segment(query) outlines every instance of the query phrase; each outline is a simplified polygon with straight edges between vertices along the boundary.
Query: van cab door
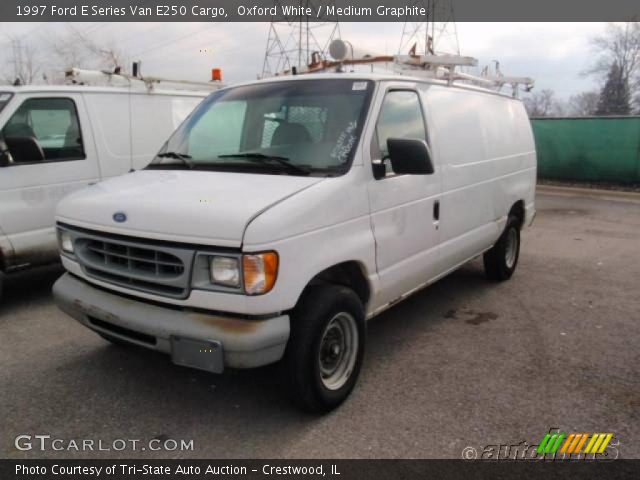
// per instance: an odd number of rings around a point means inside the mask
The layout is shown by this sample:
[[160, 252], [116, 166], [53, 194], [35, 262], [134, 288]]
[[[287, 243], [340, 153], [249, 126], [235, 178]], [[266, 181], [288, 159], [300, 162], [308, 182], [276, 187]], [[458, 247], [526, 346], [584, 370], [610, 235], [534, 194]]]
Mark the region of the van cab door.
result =
[[[368, 189], [372, 227], [376, 243], [376, 259], [380, 285], [380, 292], [373, 308], [378, 308], [423, 284], [436, 275], [439, 238], [439, 203], [441, 190], [440, 169], [432, 157], [435, 173], [427, 175], [399, 175], [395, 174], [388, 158], [387, 139], [392, 138], [407, 138], [428, 141], [427, 128], [419, 86], [406, 83], [386, 85], [377, 102], [378, 107], [374, 132], [371, 137], [370, 156], [372, 170], [384, 168], [384, 172], [371, 181]], [[385, 167], [376, 167], [375, 163], [382, 163]]]
[[8, 270], [26, 266], [51, 262], [58, 258], [54, 225], [54, 212], [58, 201], [67, 194], [97, 180], [99, 176], [98, 166], [87, 114], [81, 93], [40, 93], [27, 95], [21, 94], [14, 98], [12, 111], [3, 113], [4, 122], [0, 127], [0, 136], [7, 146], [10, 154], [10, 164], [0, 168], [0, 225], [14, 249], [11, 264], [6, 266]]

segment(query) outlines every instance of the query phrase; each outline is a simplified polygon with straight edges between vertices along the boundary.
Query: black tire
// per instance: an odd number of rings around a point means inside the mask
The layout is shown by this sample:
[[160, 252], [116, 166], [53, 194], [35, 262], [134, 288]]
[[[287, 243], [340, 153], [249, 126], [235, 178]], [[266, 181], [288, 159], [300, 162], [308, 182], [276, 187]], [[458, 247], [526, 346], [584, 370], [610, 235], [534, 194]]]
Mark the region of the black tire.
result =
[[513, 275], [518, 263], [520, 247], [520, 223], [517, 217], [510, 215], [508, 219], [504, 231], [494, 246], [483, 255], [485, 273], [488, 279], [495, 281], [503, 281], [507, 280]]
[[[285, 354], [284, 365], [285, 380], [292, 400], [298, 407], [307, 412], [320, 413], [329, 411], [337, 407], [348, 397], [356, 383], [364, 357], [366, 331], [364, 309], [359, 297], [350, 288], [334, 285], [324, 285], [309, 288], [292, 312], [290, 336]], [[340, 333], [335, 335], [336, 321], [351, 325], [350, 331], [357, 335], [357, 347], [348, 347], [349, 339], [339, 343]], [[335, 382], [332, 389], [326, 386], [333, 380], [327, 373], [327, 365], [333, 360], [338, 364], [348, 365], [335, 370], [343, 374], [334, 374], [341, 380]], [[335, 344], [341, 345], [342, 354], [336, 353]], [[324, 364], [321, 358], [321, 347], [323, 351]], [[321, 363], [326, 372], [322, 375]], [[353, 336], [341, 335], [353, 339]], [[331, 357], [340, 355], [338, 359]], [[327, 329], [331, 323], [332, 327]]]

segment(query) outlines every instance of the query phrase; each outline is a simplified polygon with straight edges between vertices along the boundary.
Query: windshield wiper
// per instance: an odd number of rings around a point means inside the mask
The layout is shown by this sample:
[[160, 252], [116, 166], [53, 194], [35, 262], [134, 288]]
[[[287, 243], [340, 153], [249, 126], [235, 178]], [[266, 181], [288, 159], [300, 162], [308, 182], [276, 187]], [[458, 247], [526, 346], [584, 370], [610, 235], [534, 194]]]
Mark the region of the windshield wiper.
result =
[[170, 151], [168, 152], [159, 153], [156, 157], [163, 158], [168, 158], [180, 160], [183, 164], [187, 166], [191, 169], [193, 169], [194, 165], [190, 160], [192, 158], [190, 155], [177, 153], [177, 152]]
[[256, 152], [239, 152], [234, 154], [226, 154], [218, 155], [218, 158], [241, 158], [265, 164], [275, 162], [280, 165], [284, 166], [290, 170], [290, 171], [306, 175], [310, 174], [310, 169], [290, 163], [290, 159], [286, 157], [270, 155]]

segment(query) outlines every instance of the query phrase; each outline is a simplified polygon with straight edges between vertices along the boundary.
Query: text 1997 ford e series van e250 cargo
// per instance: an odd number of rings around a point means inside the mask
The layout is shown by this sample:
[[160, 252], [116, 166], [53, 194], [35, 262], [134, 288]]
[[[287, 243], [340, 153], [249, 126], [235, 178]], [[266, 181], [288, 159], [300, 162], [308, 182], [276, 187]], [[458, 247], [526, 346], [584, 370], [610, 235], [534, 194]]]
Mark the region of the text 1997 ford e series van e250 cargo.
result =
[[407, 77], [351, 74], [321, 74], [265, 80], [224, 89], [210, 95], [179, 127], [148, 168], [86, 188], [65, 198], [57, 208], [58, 238], [66, 273], [53, 287], [59, 308], [110, 341], [141, 346], [171, 354], [174, 363], [220, 373], [225, 367], [249, 368], [282, 361], [293, 399], [306, 410], [326, 411], [340, 404], [351, 392], [363, 362], [366, 320], [482, 253], [487, 276], [493, 280], [508, 280], [518, 263], [521, 229], [533, 220], [536, 162], [534, 143], [527, 115], [520, 101], [487, 90]]

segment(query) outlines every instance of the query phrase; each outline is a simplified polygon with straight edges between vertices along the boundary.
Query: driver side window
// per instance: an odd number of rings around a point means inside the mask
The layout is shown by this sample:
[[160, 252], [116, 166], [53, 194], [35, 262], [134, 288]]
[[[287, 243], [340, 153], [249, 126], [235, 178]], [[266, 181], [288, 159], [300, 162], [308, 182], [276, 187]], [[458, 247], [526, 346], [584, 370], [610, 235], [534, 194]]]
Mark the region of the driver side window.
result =
[[386, 176], [394, 174], [388, 159], [387, 139], [392, 138], [400, 138], [426, 140], [426, 130], [420, 102], [417, 92], [408, 90], [392, 90], [387, 93], [384, 99], [376, 127], [376, 141], [374, 146], [378, 151], [374, 154], [373, 163], [384, 164]]
[[1, 136], [8, 148], [15, 163], [28, 163], [44, 161], [58, 161], [79, 160], [85, 158], [82, 135], [75, 104], [70, 98], [33, 98], [25, 101], [11, 117], [1, 132]]

